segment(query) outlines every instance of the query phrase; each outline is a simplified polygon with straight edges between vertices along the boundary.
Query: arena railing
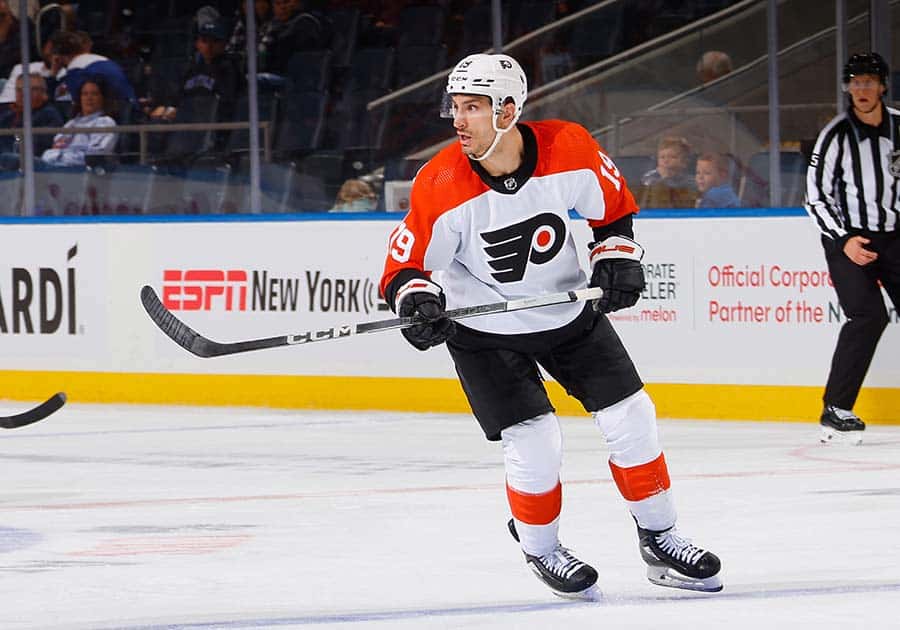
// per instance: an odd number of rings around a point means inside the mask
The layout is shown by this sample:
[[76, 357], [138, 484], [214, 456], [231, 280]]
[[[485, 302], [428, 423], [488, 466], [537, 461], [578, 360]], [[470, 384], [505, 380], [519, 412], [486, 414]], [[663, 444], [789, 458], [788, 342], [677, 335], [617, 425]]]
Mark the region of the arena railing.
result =
[[[204, 123], [180, 123], [145, 125], [124, 125], [93, 127], [36, 127], [32, 128], [33, 135], [75, 134], [80, 133], [89, 134], [106, 133], [128, 134], [135, 133], [139, 135], [139, 161], [142, 165], [151, 163], [148, 138], [152, 134], [164, 134], [197, 131], [223, 131], [248, 130], [252, 127], [249, 122], [238, 121], [236, 122]], [[262, 132], [263, 145], [262, 150], [262, 157], [264, 162], [271, 162], [273, 141], [272, 137], [273, 127], [272, 121], [259, 121], [258, 127]], [[24, 132], [23, 128], [0, 129], [0, 136], [21, 136]], [[125, 157], [128, 153], [117, 153]], [[158, 155], [154, 157], [165, 157]]]

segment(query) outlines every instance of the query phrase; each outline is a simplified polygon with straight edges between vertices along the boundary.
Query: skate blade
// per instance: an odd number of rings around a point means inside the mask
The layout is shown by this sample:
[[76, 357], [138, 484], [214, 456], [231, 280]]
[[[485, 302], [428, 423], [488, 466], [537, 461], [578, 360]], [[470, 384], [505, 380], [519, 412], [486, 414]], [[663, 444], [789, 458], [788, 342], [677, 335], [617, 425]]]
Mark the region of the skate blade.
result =
[[862, 443], [862, 435], [863, 431], [838, 431], [830, 427], [821, 426], [820, 442], [824, 444], [847, 444], [857, 446]]
[[604, 601], [604, 597], [602, 592], [595, 584], [590, 587], [580, 592], [567, 593], [551, 588], [551, 591], [557, 596], [564, 599], [580, 601], [599, 602]]
[[719, 577], [715, 575], [708, 578], [692, 578], [667, 567], [660, 567], [648, 566], [647, 573], [648, 580], [654, 584], [667, 587], [704, 592], [718, 592], [723, 589], [723, 585]]

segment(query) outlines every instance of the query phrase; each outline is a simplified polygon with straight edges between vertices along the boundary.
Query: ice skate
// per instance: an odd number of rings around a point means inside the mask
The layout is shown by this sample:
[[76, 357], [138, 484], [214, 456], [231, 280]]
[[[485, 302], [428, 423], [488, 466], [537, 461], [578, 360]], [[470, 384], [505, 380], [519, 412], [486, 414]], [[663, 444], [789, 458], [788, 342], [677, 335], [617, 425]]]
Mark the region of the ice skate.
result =
[[[571, 552], [559, 543], [556, 548], [551, 552], [541, 556], [535, 556], [525, 553], [526, 563], [535, 575], [550, 588], [553, 593], [561, 598], [594, 601], [598, 601], [603, 597], [596, 585], [598, 574], [594, 568], [574, 557]], [[508, 523], [509, 530], [515, 540], [519, 541], [514, 521], [510, 519]]]
[[688, 539], [681, 537], [674, 526], [664, 531], [652, 531], [638, 527], [639, 541], [641, 556], [648, 565], [647, 574], [648, 580], [655, 584], [669, 587], [708, 592], [717, 592], [722, 590], [723, 586], [718, 574], [721, 567], [720, 559], [712, 553], [694, 545]]
[[821, 432], [820, 441], [825, 444], [834, 443], [846, 443], [858, 446], [862, 441], [862, 433], [865, 429], [865, 423], [851, 411], [828, 405], [824, 409], [820, 418]]

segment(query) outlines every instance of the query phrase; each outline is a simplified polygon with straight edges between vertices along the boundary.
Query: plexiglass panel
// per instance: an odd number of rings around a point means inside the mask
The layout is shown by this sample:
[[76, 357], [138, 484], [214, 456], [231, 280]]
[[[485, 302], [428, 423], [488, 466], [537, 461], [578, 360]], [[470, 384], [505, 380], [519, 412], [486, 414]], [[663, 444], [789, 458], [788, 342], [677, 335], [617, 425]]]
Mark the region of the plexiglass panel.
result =
[[[258, 0], [250, 24], [241, 1], [83, 0], [77, 2], [35, 3], [26, 27], [31, 65], [33, 204], [28, 205], [22, 137], [25, 81], [16, 54], [0, 60], [0, 160], [0, 215], [48, 215], [342, 212], [403, 211], [408, 207], [409, 183], [420, 165], [453, 138], [451, 123], [437, 116], [448, 69], [466, 54], [492, 49], [492, 3], [474, 0], [395, 2]], [[549, 2], [523, 0], [501, 2], [503, 51], [520, 60], [531, 88], [523, 121], [559, 117], [584, 124], [617, 162], [645, 207], [695, 207], [697, 160], [715, 154], [725, 161], [729, 181], [743, 206], [769, 205], [767, 2], [740, 0]], [[803, 155], [842, 97], [837, 90], [835, 5], [833, 0], [788, 0], [778, 3], [781, 185], [778, 205], [798, 205], [802, 199]], [[846, 0], [848, 52], [870, 49], [867, 0]], [[652, 189], [662, 151], [674, 154], [685, 190], [661, 195]], [[891, 35], [900, 32], [900, 1], [890, 1]], [[251, 25], [256, 28], [248, 47], [258, 71], [251, 77], [247, 41]], [[891, 67], [898, 68], [900, 43], [893, 42]]]

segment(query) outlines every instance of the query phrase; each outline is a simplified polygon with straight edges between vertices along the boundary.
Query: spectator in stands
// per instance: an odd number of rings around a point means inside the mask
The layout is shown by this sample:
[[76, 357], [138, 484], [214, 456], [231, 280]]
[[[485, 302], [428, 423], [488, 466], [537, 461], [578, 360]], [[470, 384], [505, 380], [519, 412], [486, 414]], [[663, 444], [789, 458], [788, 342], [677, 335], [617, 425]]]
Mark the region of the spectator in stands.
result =
[[727, 53], [715, 50], [711, 50], [704, 53], [698, 61], [696, 69], [698, 79], [703, 85], [728, 74], [733, 70], [733, 65], [730, 57]]
[[226, 32], [224, 24], [221, 20], [204, 22], [199, 25], [195, 42], [196, 54], [183, 79], [176, 102], [160, 104], [149, 113], [152, 120], [175, 120], [178, 105], [184, 97], [200, 92], [216, 93], [219, 97], [218, 119], [230, 121], [233, 115], [235, 103], [242, 87], [243, 80], [238, 58], [226, 53]]
[[723, 153], [703, 153], [697, 160], [696, 169], [696, 186], [700, 194], [696, 203], [697, 208], [731, 208], [740, 207], [740, 201], [730, 183], [730, 165], [729, 160]]
[[[0, 76], [8, 76], [15, 65], [20, 63], [21, 58], [20, 49], [20, 29], [19, 20], [11, 9], [10, 0], [0, 0]], [[37, 57], [36, 52], [32, 50], [32, 56]]]
[[[234, 26], [226, 47], [226, 53], [244, 56], [246, 51], [246, 22], [245, 3], [241, 2], [238, 10], [235, 14]], [[262, 40], [263, 35], [267, 30], [272, 14], [272, 5], [270, 0], [255, 0], [254, 4], [256, 23], [256, 47], [258, 48]]]
[[377, 205], [377, 196], [369, 184], [359, 179], [349, 179], [343, 183], [337, 195], [335, 203], [329, 212], [366, 212], [374, 210]]
[[59, 31], [52, 36], [54, 60], [53, 70], [66, 69], [57, 90], [55, 100], [71, 100], [71, 94], [79, 94], [81, 84], [87, 76], [102, 77], [104, 82], [108, 87], [111, 98], [121, 101], [136, 102], [135, 92], [120, 66], [106, 57], [91, 53], [93, 42], [88, 34], [80, 31]]
[[640, 207], [675, 208], [694, 208], [696, 197], [696, 188], [694, 180], [688, 172], [691, 149], [687, 140], [680, 137], [663, 137], [660, 142], [657, 151], [657, 167], [643, 175], [636, 196]]
[[[62, 117], [58, 110], [49, 102], [47, 83], [43, 76], [37, 73], [30, 75], [32, 118], [32, 127], [60, 127], [64, 124]], [[9, 129], [22, 127], [22, 118], [24, 99], [24, 77], [19, 75], [15, 81], [15, 101], [9, 109], [0, 116], [0, 128]], [[7, 169], [15, 169], [19, 167], [20, 141], [19, 136], [0, 136], [0, 168]], [[51, 147], [53, 138], [50, 134], [34, 134], [33, 139], [34, 155], [40, 155]]]
[[284, 76], [291, 55], [296, 51], [326, 48], [330, 40], [330, 28], [327, 18], [320, 11], [305, 11], [300, 0], [273, 0], [273, 18], [268, 24], [262, 36], [259, 46], [259, 72], [269, 74]]
[[[45, 164], [59, 166], [84, 166], [86, 155], [113, 154], [118, 134], [110, 131], [93, 132], [61, 133], [54, 137], [53, 146], [42, 154], [41, 159]], [[63, 126], [67, 127], [90, 128], [115, 127], [116, 121], [106, 112], [113, 109], [114, 100], [104, 80], [99, 77], [85, 77], [80, 83], [74, 106], [74, 117]]]
[[[45, 78], [48, 95], [53, 93], [57, 82], [55, 77], [52, 73], [52, 63], [53, 59], [52, 48], [52, 43], [51, 38], [47, 37], [42, 40], [41, 60], [36, 61], [32, 61], [29, 66], [30, 74], [38, 74]], [[22, 66], [20, 62], [14, 66], [10, 72], [6, 83], [0, 93], [0, 105], [13, 104], [16, 99], [17, 80], [22, 74]]]

